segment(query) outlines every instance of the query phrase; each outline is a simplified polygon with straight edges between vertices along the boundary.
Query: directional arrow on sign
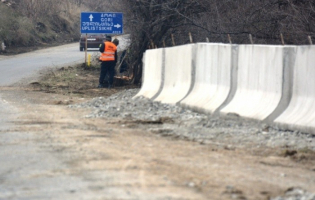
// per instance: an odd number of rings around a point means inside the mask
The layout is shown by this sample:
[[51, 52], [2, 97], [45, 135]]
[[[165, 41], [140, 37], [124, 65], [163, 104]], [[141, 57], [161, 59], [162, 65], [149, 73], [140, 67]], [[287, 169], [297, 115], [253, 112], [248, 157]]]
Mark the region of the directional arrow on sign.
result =
[[94, 18], [92, 14], [89, 16], [91, 23], [93, 21], [93, 17]]
[[120, 28], [122, 26], [119, 24], [114, 25], [115, 28]]

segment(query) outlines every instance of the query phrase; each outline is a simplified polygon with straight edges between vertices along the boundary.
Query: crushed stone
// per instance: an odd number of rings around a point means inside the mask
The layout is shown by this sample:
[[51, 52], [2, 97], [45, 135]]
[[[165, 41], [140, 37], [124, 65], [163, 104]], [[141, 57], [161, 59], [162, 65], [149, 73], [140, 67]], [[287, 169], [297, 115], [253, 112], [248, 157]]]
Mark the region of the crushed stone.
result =
[[88, 108], [92, 109], [92, 113], [86, 116], [88, 118], [118, 118], [136, 122], [153, 133], [160, 134], [164, 136], [174, 136], [199, 142], [203, 144], [209, 143], [213, 144], [226, 146], [228, 144], [228, 148], [240, 148], [244, 147], [248, 148], [267, 147], [273, 148], [278, 147], [297, 149], [302, 149], [315, 150], [315, 135], [304, 133], [298, 131], [282, 130], [254, 120], [246, 120], [237, 116], [218, 116], [200, 113], [195, 112], [177, 105], [171, 105], [153, 101], [144, 97], [139, 97], [133, 98], [139, 91], [139, 89], [128, 89], [115, 94], [107, 98], [99, 97], [93, 99], [87, 102], [75, 105], [71, 105], [72, 108]]

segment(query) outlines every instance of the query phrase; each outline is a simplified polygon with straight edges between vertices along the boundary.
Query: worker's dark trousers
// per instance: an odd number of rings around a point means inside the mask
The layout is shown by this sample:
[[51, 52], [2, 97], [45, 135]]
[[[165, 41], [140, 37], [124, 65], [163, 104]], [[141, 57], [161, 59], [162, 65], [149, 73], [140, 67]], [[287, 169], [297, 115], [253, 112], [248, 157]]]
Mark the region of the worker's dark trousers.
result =
[[106, 75], [108, 74], [108, 82], [109, 86], [112, 86], [113, 84], [113, 79], [115, 72], [115, 68], [116, 62], [114, 61], [103, 61], [101, 64], [101, 69], [99, 81], [100, 82], [98, 83], [103, 85], [105, 80]]

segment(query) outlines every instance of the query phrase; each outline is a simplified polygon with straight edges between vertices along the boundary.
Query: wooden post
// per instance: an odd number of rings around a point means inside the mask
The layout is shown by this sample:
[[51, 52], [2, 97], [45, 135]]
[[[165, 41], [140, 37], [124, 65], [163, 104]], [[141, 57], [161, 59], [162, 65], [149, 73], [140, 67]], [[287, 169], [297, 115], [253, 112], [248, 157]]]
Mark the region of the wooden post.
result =
[[308, 36], [308, 38], [310, 45], [313, 45], [311, 36]]
[[192, 36], [190, 31], [189, 34], [190, 43], [194, 43], [193, 42]]
[[283, 35], [282, 33], [280, 34], [282, 45], [285, 45]]
[[175, 43], [173, 34], [171, 34], [172, 42], [173, 46], [175, 46]]
[[209, 39], [210, 38], [206, 37], [206, 42], [209, 43]]
[[151, 46], [153, 50], [155, 46], [153, 40], [151, 40]]
[[230, 34], [228, 34], [228, 39], [230, 44], [232, 44], [232, 40], [231, 39]]
[[252, 45], [253, 43], [253, 41], [252, 36], [253, 35], [249, 34], [249, 38]]

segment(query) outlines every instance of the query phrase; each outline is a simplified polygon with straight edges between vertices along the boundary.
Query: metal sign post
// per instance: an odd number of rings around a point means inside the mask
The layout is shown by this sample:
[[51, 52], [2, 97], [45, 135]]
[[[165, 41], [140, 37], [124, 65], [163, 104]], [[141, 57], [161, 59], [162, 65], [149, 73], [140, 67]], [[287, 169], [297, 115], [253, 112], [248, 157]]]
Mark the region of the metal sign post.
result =
[[87, 51], [87, 34], [86, 32], [85, 41], [85, 67], [86, 65]]

